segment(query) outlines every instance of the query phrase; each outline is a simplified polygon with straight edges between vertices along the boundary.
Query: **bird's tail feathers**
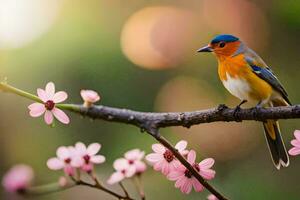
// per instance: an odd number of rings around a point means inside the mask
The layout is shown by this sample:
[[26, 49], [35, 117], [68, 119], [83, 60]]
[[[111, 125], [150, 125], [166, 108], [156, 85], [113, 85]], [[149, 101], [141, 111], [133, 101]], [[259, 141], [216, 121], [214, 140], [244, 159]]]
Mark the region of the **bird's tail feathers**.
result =
[[[265, 135], [270, 152], [273, 162], [276, 168], [279, 170], [281, 166], [286, 167], [289, 165], [289, 157], [286, 150], [284, 143], [282, 139], [279, 125], [278, 121], [274, 120], [267, 120], [267, 121], [263, 123], [265, 134]], [[269, 106], [284, 106], [288, 104], [284, 101], [278, 101], [272, 101]]]

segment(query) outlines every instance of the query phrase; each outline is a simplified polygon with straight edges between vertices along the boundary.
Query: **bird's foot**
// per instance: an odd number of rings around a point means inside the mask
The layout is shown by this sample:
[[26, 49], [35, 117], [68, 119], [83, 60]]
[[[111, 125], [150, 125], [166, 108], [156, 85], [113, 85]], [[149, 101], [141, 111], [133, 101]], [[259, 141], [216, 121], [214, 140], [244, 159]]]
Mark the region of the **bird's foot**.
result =
[[219, 104], [217, 108], [217, 111], [220, 112], [221, 112], [228, 108], [225, 104]]
[[256, 106], [252, 108], [252, 113], [255, 119], [259, 118], [258, 117], [258, 113], [259, 109], [263, 107], [262, 104], [261, 100]]
[[240, 121], [238, 118], [238, 113], [241, 109], [241, 107], [245, 102], [246, 104], [247, 100], [244, 100], [242, 101], [235, 107], [233, 115], [236, 120], [236, 121]]

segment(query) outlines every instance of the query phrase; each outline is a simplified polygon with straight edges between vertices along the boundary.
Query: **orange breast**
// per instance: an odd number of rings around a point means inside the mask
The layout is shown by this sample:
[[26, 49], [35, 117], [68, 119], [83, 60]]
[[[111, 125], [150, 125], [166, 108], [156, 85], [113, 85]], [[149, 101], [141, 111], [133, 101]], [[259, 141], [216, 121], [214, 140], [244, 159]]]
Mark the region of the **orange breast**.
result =
[[262, 101], [268, 99], [271, 95], [273, 90], [270, 84], [269, 84], [265, 81], [257, 76], [251, 69], [249, 65], [246, 62], [243, 55], [241, 54], [233, 57], [222, 57], [218, 56], [218, 60], [219, 64], [218, 69], [219, 76], [222, 81], [226, 81], [228, 75], [232, 78], [238, 79], [242, 79], [246, 80], [250, 87], [249, 95], [253, 100]]

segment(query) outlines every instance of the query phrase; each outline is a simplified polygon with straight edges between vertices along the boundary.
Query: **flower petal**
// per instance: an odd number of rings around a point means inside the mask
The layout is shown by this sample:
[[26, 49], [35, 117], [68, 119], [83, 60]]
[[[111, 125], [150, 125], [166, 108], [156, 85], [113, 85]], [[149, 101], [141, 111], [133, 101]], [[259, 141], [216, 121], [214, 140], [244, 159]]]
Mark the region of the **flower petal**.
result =
[[295, 139], [291, 141], [291, 144], [296, 147], [299, 147], [300, 149], [300, 141]]
[[146, 171], [147, 167], [145, 163], [139, 160], [137, 160], [137, 162], [136, 160], [134, 165], [136, 169], [136, 170], [138, 173], [142, 173], [142, 172]]
[[211, 168], [214, 164], [214, 162], [215, 162], [213, 158], [209, 158], [202, 160], [199, 164], [200, 169], [207, 169]]
[[125, 173], [125, 177], [128, 178], [132, 177], [136, 172], [136, 168], [134, 166], [130, 166], [126, 171]]
[[300, 130], [295, 130], [294, 133], [295, 138], [300, 141]]
[[175, 183], [175, 187], [178, 188], [182, 187], [184, 185], [188, 178], [184, 176], [180, 177]]
[[56, 152], [57, 157], [63, 160], [70, 158], [70, 152], [68, 148], [64, 146], [62, 146], [58, 148]]
[[82, 167], [85, 163], [84, 159], [80, 156], [78, 155], [73, 157], [72, 157], [70, 165], [73, 167], [78, 168]]
[[134, 149], [132, 150], [131, 150], [125, 153], [124, 156], [126, 159], [131, 160], [139, 160], [143, 158], [145, 153], [143, 153], [145, 152], [138, 149]]
[[58, 120], [64, 124], [69, 124], [70, 122], [70, 120], [68, 116], [61, 110], [55, 107], [52, 109], [52, 112], [54, 116], [55, 116], [57, 120]]
[[28, 107], [30, 111], [29, 113], [31, 117], [38, 117], [42, 115], [46, 110], [45, 106], [43, 104], [39, 103], [34, 103], [28, 106]]
[[210, 169], [207, 169], [201, 170], [201, 168], [199, 174], [204, 178], [208, 180], [210, 180], [214, 178], [216, 173], [214, 170]]
[[102, 146], [98, 143], [94, 143], [90, 144], [87, 148], [87, 151], [88, 155], [92, 156], [93, 155], [97, 154], [99, 151], [101, 147]]
[[300, 154], [300, 148], [294, 147], [292, 148], [287, 152], [291, 155], [294, 156], [295, 156]]
[[157, 153], [163, 154], [165, 151], [166, 150], [164, 146], [160, 144], [153, 144], [152, 146], [152, 150]]
[[194, 164], [196, 159], [196, 152], [194, 150], [190, 150], [187, 157], [187, 161], [191, 164]]
[[193, 176], [193, 182], [192, 182], [194, 190], [197, 192], [200, 192], [204, 190], [204, 188], [202, 184], [195, 178]]
[[162, 166], [162, 170], [161, 170], [163, 174], [167, 176], [170, 172], [171, 171], [170, 168], [171, 164], [165, 161]]
[[163, 155], [162, 154], [154, 153], [150, 153], [152, 154], [149, 154], [146, 156], [146, 160], [152, 164], [153, 164], [163, 159]]
[[124, 170], [125, 168], [125, 170], [129, 168], [129, 164], [127, 159], [122, 158], [118, 158], [120, 159], [115, 160], [113, 164], [113, 167], [118, 171]]
[[38, 88], [37, 91], [38, 97], [44, 102], [48, 101], [49, 100], [46, 92], [45, 91], [45, 90]]
[[45, 112], [44, 119], [47, 125], [48, 123], [48, 125], [52, 124], [53, 120], [53, 115], [51, 111], [47, 110]]
[[180, 153], [181, 151], [182, 153], [183, 149], [184, 151], [187, 146], [187, 141], [183, 140], [179, 141], [175, 146], [175, 147]]
[[61, 160], [57, 158], [51, 158], [47, 161], [47, 165], [49, 169], [54, 170], [59, 170], [64, 168], [64, 162]]
[[168, 179], [173, 181], [177, 180], [183, 176], [184, 176], [184, 173], [183, 172], [174, 170], [175, 171], [171, 171], [168, 175], [167, 177]]
[[53, 82], [48, 82], [50, 83], [47, 83], [45, 90], [45, 91], [47, 95], [48, 99], [52, 99], [55, 93], [55, 86]]
[[75, 145], [76, 152], [80, 155], [83, 156], [81, 155], [85, 155], [87, 150], [85, 144], [84, 144], [81, 142], [77, 142]]
[[53, 97], [54, 104], [55, 103], [59, 103], [65, 101], [68, 97], [67, 93], [63, 91], [58, 91], [60, 92], [55, 93]]
[[207, 200], [218, 200], [218, 199], [215, 195], [211, 194], [207, 196]]
[[186, 194], [189, 194], [191, 192], [192, 188], [192, 179], [187, 179], [187, 180], [183, 185], [181, 188], [181, 191]]
[[163, 164], [164, 166], [165, 160], [162, 160], [158, 162], [153, 165], [153, 169], [157, 171], [161, 171], [162, 169]]
[[120, 172], [116, 172], [112, 174], [108, 180], [107, 183], [111, 185], [117, 183], [121, 181], [125, 178], [124, 174]]
[[105, 157], [101, 155], [94, 155], [96, 156], [92, 156], [90, 159], [91, 162], [96, 164], [100, 164], [104, 162], [105, 162]]

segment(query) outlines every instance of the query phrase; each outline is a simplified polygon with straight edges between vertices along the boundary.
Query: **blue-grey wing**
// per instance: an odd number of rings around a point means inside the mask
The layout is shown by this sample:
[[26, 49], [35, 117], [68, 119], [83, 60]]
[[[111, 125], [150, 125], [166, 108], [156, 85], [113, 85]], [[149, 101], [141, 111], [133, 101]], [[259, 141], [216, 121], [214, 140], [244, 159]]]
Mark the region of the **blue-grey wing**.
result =
[[249, 65], [254, 73], [259, 77], [264, 80], [268, 83], [277, 91], [278, 91], [287, 102], [287, 103], [291, 104], [288, 98], [288, 95], [286, 91], [278, 79], [274, 74], [270, 68], [259, 58], [258, 60], [253, 58], [254, 57], [246, 56], [245, 59], [246, 61]]

